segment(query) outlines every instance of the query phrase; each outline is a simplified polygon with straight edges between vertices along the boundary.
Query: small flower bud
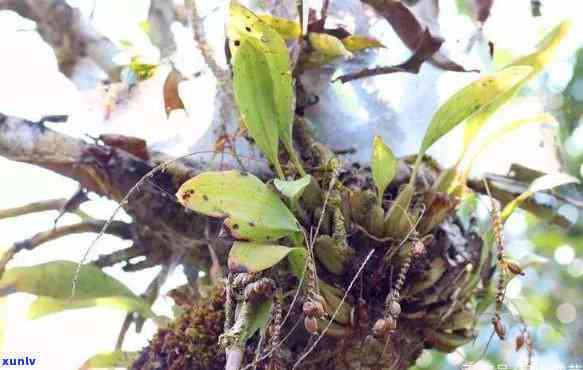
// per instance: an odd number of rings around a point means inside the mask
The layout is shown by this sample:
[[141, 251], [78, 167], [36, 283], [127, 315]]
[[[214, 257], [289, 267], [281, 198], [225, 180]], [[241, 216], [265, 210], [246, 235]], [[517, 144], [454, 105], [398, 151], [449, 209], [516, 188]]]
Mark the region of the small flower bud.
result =
[[323, 305], [320, 302], [312, 300], [311, 300], [304, 302], [303, 307], [302, 306], [303, 311], [306, 316], [315, 317], [323, 317], [325, 313]]
[[395, 318], [397, 318], [401, 313], [401, 308], [400, 304], [396, 301], [392, 300], [389, 304], [388, 308], [389, 314]]
[[312, 334], [317, 333], [318, 329], [318, 324], [316, 318], [307, 316], [304, 319], [304, 326], [307, 332], [311, 333]]
[[373, 326], [372, 331], [373, 331], [373, 335], [380, 338], [385, 336], [396, 329], [397, 324], [395, 319], [391, 317], [385, 317], [387, 318], [378, 319]]
[[504, 340], [506, 336], [506, 328], [505, 326], [500, 319], [501, 318], [493, 318], [492, 321], [493, 326], [496, 333], [498, 337], [502, 340]]
[[516, 337], [515, 346], [516, 344], [515, 349], [517, 352], [524, 346], [525, 342], [525, 338], [524, 333], [522, 333]]
[[522, 269], [519, 264], [514, 261], [506, 259], [505, 262], [506, 266], [510, 272], [516, 275], [525, 275], [524, 271]]

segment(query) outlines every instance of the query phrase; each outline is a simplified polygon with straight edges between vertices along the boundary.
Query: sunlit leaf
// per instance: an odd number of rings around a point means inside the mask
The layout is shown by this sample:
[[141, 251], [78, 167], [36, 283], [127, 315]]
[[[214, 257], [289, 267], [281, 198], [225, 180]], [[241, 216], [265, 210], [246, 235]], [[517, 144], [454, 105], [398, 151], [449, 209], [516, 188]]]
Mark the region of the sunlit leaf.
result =
[[17, 292], [23, 292], [33, 294], [39, 297], [33, 304], [30, 309], [29, 315], [34, 318], [68, 309], [96, 306], [105, 306], [117, 308], [130, 312], [139, 312], [146, 317], [153, 317], [148, 303], [134, 293], [122, 283], [106, 274], [99, 268], [90, 264], [84, 265], [79, 274], [75, 295], [71, 300], [72, 284], [77, 268], [77, 264], [70, 261], [54, 261], [46, 263], [27, 267], [17, 267], [7, 270], [0, 281], [0, 291], [6, 294]]
[[471, 83], [453, 95], [443, 104], [440, 107], [433, 117], [431, 122], [426, 132], [420, 148], [419, 156], [426, 152], [434, 143], [462, 122], [478, 112], [484, 109], [502, 95], [524, 80], [532, 70], [532, 67], [522, 66], [517, 66], [508, 68], [490, 75], [481, 78]]
[[531, 76], [541, 71], [553, 58], [558, 47], [568, 34], [572, 26], [572, 22], [569, 20], [565, 20], [558, 25], [550, 32], [543, 39], [539, 44], [536, 51], [528, 55], [519, 58], [510, 64], [512, 66], [527, 65], [532, 67]]
[[293, 201], [297, 201], [303, 193], [306, 187], [310, 184], [311, 180], [311, 176], [307, 175], [297, 180], [291, 181], [286, 181], [278, 179], [275, 179], [273, 183], [276, 189], [283, 195], [287, 198]]
[[155, 71], [158, 66], [153, 64], [143, 62], [140, 57], [134, 56], [131, 59], [129, 66], [128, 64], [129, 69], [133, 71], [137, 77], [139, 81], [142, 81], [151, 78], [154, 74]]
[[276, 17], [268, 14], [259, 14], [258, 17], [260, 19], [265, 23], [270, 26], [274, 29], [281, 35], [284, 40], [289, 40], [298, 39], [301, 33], [301, 29], [299, 23], [288, 19]]
[[211, 217], [226, 217], [225, 223], [235, 238], [256, 241], [274, 241], [282, 237], [291, 235], [301, 231], [293, 215], [278, 196], [256, 177], [250, 174], [237, 171], [218, 171], [216, 172], [205, 172], [185, 182], [177, 192], [177, 197], [182, 204], [188, 208]]
[[292, 143], [292, 127], [294, 116], [295, 99], [288, 51], [284, 40], [274, 29], [262, 21], [252, 12], [235, 1], [231, 1], [230, 14], [227, 30], [232, 58], [233, 70], [233, 85], [237, 103], [250, 134], [263, 152], [274, 165], [280, 178], [284, 178], [278, 158], [278, 145], [280, 139], [298, 166]]
[[527, 199], [535, 193], [541, 191], [549, 190], [559, 186], [571, 183], [578, 183], [579, 181], [573, 176], [563, 173], [556, 173], [543, 176], [535, 180], [524, 193], [523, 193], [506, 205], [501, 214], [502, 221], [505, 222], [514, 211], [518, 207]]
[[346, 37], [341, 40], [346, 49], [351, 52], [355, 52], [363, 50], [370, 48], [384, 48], [384, 45], [382, 43], [375, 39], [364, 36], [351, 35], [351, 36]]
[[228, 259], [228, 264], [230, 272], [240, 272], [255, 273], [272, 267], [278, 263], [288, 255], [294, 248], [287, 247], [281, 245], [244, 242], [235, 242], [230, 251]]
[[371, 164], [373, 179], [378, 191], [379, 200], [381, 199], [387, 187], [393, 179], [396, 173], [397, 167], [397, 160], [390, 148], [385, 144], [381, 137], [375, 136], [373, 140], [373, 148]]
[[334, 36], [325, 33], [321, 33], [311, 32], [308, 36], [310, 44], [314, 49], [320, 53], [325, 56], [332, 57], [351, 57], [352, 53], [347, 49], [341, 40]]
[[564, 21], [552, 30], [543, 40], [538, 46], [536, 51], [528, 55], [519, 58], [511, 63], [509, 66], [519, 66], [524, 65], [533, 67], [526, 79], [509, 90], [494, 102], [482, 110], [471, 117], [465, 125], [463, 157], [469, 146], [474, 140], [483, 126], [494, 114], [499, 108], [513, 98], [522, 86], [531, 78], [541, 71], [552, 59], [555, 54], [556, 50], [568, 33], [571, 27], [571, 21]]
[[558, 125], [558, 123], [551, 115], [545, 114], [540, 114], [528, 118], [516, 120], [508, 124], [503, 125], [498, 129], [479, 142], [473, 150], [472, 156], [468, 158], [463, 177], [467, 178], [469, 172], [472, 168], [478, 156], [484, 152], [489, 147], [496, 142], [500, 140], [505, 136], [525, 126], [533, 124], [554, 124]]
[[532, 326], [537, 326], [545, 322], [544, 317], [536, 305], [522, 298], [515, 299], [511, 299], [508, 306], [509, 310], [521, 318], [527, 325]]
[[180, 72], [176, 69], [172, 68], [167, 77], [164, 83], [163, 88], [163, 95], [165, 111], [168, 117], [172, 111], [181, 109], [185, 108], [182, 100], [179, 94], [178, 86], [180, 82], [184, 80], [184, 78]]
[[140, 352], [133, 352], [116, 351], [110, 352], [100, 353], [95, 355], [90, 358], [81, 366], [80, 370], [84, 370], [104, 368], [130, 368], [135, 360], [139, 357]]

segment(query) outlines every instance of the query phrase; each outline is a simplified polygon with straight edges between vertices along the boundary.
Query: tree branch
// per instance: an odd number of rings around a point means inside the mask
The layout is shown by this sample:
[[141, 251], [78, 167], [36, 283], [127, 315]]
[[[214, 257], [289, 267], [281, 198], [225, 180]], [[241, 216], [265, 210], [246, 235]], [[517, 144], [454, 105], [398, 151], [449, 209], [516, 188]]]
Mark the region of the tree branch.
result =
[[[106, 222], [102, 220], [77, 223], [55, 228], [38, 233], [27, 239], [14, 243], [0, 258], [0, 278], [5, 269], [7, 263], [19, 252], [25, 249], [32, 250], [41, 245], [68, 235], [91, 232], [96, 234], [102, 229]], [[108, 234], [114, 235], [126, 240], [131, 237], [130, 224], [120, 221], [113, 221], [107, 231]]]
[[116, 45], [99, 33], [81, 13], [78, 9], [72, 7], [64, 0], [2, 0], [0, 4], [0, 10], [11, 10], [26, 18], [33, 20], [37, 23], [39, 35], [54, 49], [60, 69], [65, 75], [70, 76], [77, 62], [84, 57], [89, 57], [106, 73], [112, 81], [119, 81], [121, 68], [113, 62], [113, 58], [119, 51]]
[[[0, 156], [16, 161], [33, 164], [48, 169], [77, 181], [84, 188], [113, 200], [119, 202], [142, 177], [156, 166], [172, 159], [162, 153], [150, 150], [151, 160], [143, 160], [117, 147], [86, 142], [51, 130], [37, 123], [27, 121], [19, 118], [0, 114]], [[204, 230], [209, 218], [190, 212], [186, 212], [180, 204], [168, 200], [167, 194], [146, 185], [137, 191], [123, 204], [123, 208], [133, 219], [136, 230], [133, 238], [134, 244], [140, 246], [149, 260], [161, 263], [177, 253], [187, 259], [194, 268], [205, 270], [212, 264], [204, 236]], [[203, 169], [208, 168], [208, 164], [204, 162], [186, 161], [176, 161], [149, 179], [167, 192], [173, 194], [183, 182], [194, 176]], [[220, 259], [226, 258], [227, 245], [221, 245], [216, 251]], [[127, 271], [148, 267], [144, 263], [126, 266]]]
[[13, 208], [0, 210], [0, 220], [2, 219], [16, 217], [29, 214], [48, 211], [55, 210], [61, 210], [65, 205], [68, 199], [60, 198], [58, 199], [53, 199], [35, 202], [22, 206]]
[[153, 44], [159, 48], [162, 57], [166, 57], [172, 54], [176, 50], [176, 46], [173, 35], [171, 31], [171, 26], [176, 18], [176, 9], [175, 9], [173, 0], [151, 0], [151, 3], [148, 16], [148, 21], [150, 25], [150, 30], [149, 35]]

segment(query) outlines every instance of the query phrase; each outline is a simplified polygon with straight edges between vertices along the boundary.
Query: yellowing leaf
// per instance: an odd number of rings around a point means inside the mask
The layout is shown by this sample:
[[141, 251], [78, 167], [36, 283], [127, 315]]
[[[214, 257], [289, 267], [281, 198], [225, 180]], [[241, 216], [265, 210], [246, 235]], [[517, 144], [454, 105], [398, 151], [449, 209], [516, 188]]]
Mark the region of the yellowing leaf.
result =
[[523, 119], [517, 120], [503, 126], [478, 143], [472, 154], [472, 156], [468, 158], [462, 179], [466, 179], [478, 156], [494, 143], [507, 135], [515, 131], [528, 125], [537, 124], [558, 124], [554, 117], [547, 114], [540, 114], [535, 116]]
[[461, 161], [469, 147], [476, 137], [481, 129], [499, 108], [513, 98], [523, 85], [543, 69], [552, 59], [558, 47], [568, 33], [571, 27], [571, 21], [564, 21], [552, 30], [543, 40], [538, 46], [536, 51], [528, 55], [519, 58], [511, 63], [509, 66], [519, 66], [523, 65], [533, 67], [526, 79], [504, 94], [493, 103], [471, 117], [466, 124], [464, 135], [464, 148], [460, 160]]
[[277, 195], [255, 176], [237, 171], [219, 171], [217, 172], [205, 172], [185, 182], [178, 190], [177, 197], [184, 206], [197, 212], [213, 217], [226, 217], [225, 223], [235, 238], [254, 241], [274, 241], [285, 236], [290, 236], [299, 232], [300, 230], [294, 216]]
[[130, 368], [134, 362], [139, 356], [140, 352], [132, 352], [116, 351], [112, 352], [100, 353], [93, 356], [86, 361], [79, 370], [84, 370], [104, 368], [110, 369], [111, 368]]
[[[232, 57], [234, 90], [237, 103], [250, 134], [263, 152], [274, 165], [280, 178], [284, 178], [278, 158], [278, 146], [280, 137], [296, 166], [301, 167], [293, 149], [292, 140], [292, 127], [294, 116], [295, 98], [288, 51], [284, 40], [275, 30], [260, 19], [252, 12], [235, 1], [231, 1], [230, 14], [227, 30]], [[303, 174], [303, 169], [299, 171]]]
[[228, 264], [230, 272], [240, 272], [255, 273], [272, 267], [278, 263], [290, 253], [294, 249], [288, 247], [279, 245], [243, 242], [235, 242], [230, 251], [228, 259]]
[[83, 266], [79, 273], [76, 292], [75, 296], [71, 299], [72, 282], [77, 270], [77, 264], [70, 261], [54, 261], [46, 263], [27, 267], [17, 267], [7, 270], [0, 281], [0, 291], [7, 293], [22, 292], [33, 294], [38, 296], [37, 300], [31, 305], [29, 315], [33, 318], [64, 310], [101, 305], [122, 309], [129, 312], [138, 312], [146, 317], [154, 316], [149, 307], [148, 303], [135, 294], [119, 281], [106, 274], [99, 268], [90, 264]]
[[384, 48], [384, 45], [375, 39], [364, 36], [351, 35], [351, 36], [346, 37], [341, 40], [347, 50], [351, 52], [355, 52], [370, 48]]
[[306, 187], [310, 184], [311, 180], [311, 176], [307, 175], [297, 180], [291, 181], [286, 181], [278, 179], [274, 179], [273, 183], [276, 189], [283, 195], [287, 198], [293, 201], [297, 201], [303, 193]]
[[382, 200], [383, 195], [387, 187], [393, 179], [396, 173], [397, 167], [397, 160], [390, 148], [385, 144], [381, 137], [375, 136], [373, 140], [373, 150], [371, 163], [373, 179], [377, 188], [379, 200]]
[[493, 102], [497, 98], [524, 80], [532, 70], [532, 67], [522, 66], [517, 66], [508, 68], [490, 75], [481, 78], [471, 83], [450, 97], [438, 110], [435, 114], [426, 132], [421, 145], [419, 156], [422, 156], [433, 144], [463, 121]]
[[288, 19], [276, 17], [268, 14], [261, 14], [257, 17], [266, 24], [270, 26], [280, 34], [284, 40], [289, 40], [298, 39], [301, 33], [301, 29], [299, 23]]
[[528, 55], [519, 58], [510, 64], [511, 66], [526, 65], [532, 66], [533, 68], [531, 75], [533, 75], [541, 71], [551, 60], [560, 44], [565, 38], [569, 32], [572, 26], [572, 22], [567, 20], [562, 22], [551, 31], [541, 42], [537, 47], [536, 51]]
[[310, 44], [315, 50], [319, 52], [325, 56], [332, 57], [352, 57], [352, 53], [347, 49], [341, 40], [334, 36], [328, 34], [322, 33], [310, 32], [308, 36]]
[[518, 207], [527, 199], [536, 192], [548, 190], [559, 186], [571, 183], [578, 183], [579, 181], [572, 176], [564, 173], [556, 173], [543, 176], [538, 178], [534, 181], [532, 183], [526, 191], [505, 206], [501, 214], [502, 221], [505, 222], [514, 211]]

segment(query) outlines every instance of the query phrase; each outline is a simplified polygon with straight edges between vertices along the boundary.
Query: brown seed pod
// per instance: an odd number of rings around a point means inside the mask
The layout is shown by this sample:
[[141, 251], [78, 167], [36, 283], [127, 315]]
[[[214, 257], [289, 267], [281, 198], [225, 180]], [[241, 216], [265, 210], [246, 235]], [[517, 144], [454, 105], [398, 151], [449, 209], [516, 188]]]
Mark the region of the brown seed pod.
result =
[[524, 271], [522, 269], [519, 264], [514, 261], [506, 259], [504, 262], [507, 269], [512, 273], [516, 275], [525, 275]]
[[412, 244], [412, 253], [414, 258], [416, 258], [420, 257], [425, 254], [426, 250], [425, 244], [420, 240], [414, 240]]
[[378, 319], [373, 326], [372, 330], [374, 336], [380, 338], [385, 336], [396, 329], [397, 323], [395, 319], [389, 316], [381, 319]]
[[357, 318], [359, 323], [365, 325], [369, 322], [369, 319], [368, 306], [366, 302], [363, 298], [359, 298], [357, 308]]
[[525, 343], [525, 339], [524, 332], [522, 333], [516, 337], [515, 344], [515, 351], [517, 352], [523, 347]]
[[318, 329], [318, 324], [316, 318], [307, 316], [304, 319], [304, 326], [307, 332], [311, 333], [312, 334], [317, 333]]
[[319, 302], [314, 300], [310, 300], [305, 302], [304, 301], [303, 308], [302, 306], [303, 311], [306, 316], [315, 317], [323, 317], [325, 313], [325, 311], [323, 305]]
[[492, 323], [495, 331], [500, 340], [504, 340], [506, 337], [506, 328], [502, 321], [499, 317], [496, 317], [492, 319]]

